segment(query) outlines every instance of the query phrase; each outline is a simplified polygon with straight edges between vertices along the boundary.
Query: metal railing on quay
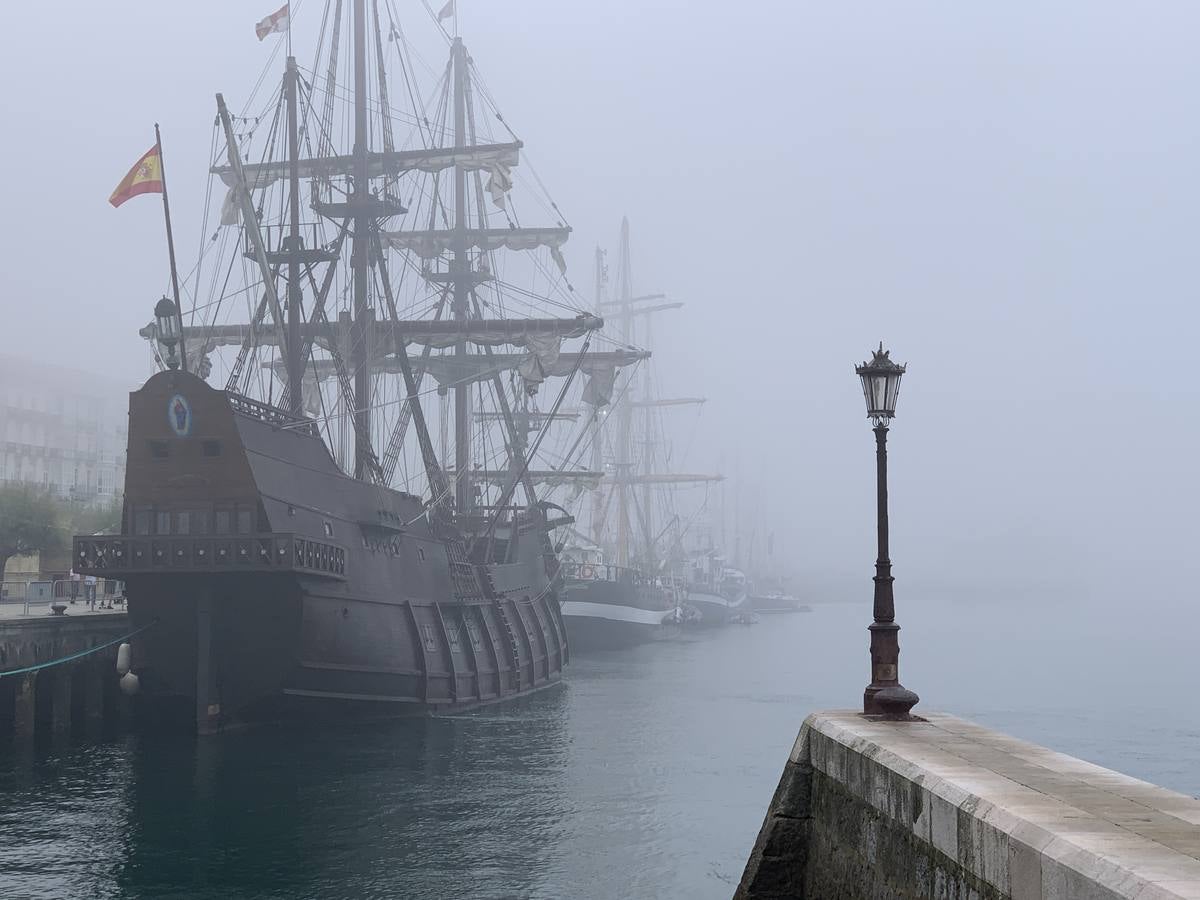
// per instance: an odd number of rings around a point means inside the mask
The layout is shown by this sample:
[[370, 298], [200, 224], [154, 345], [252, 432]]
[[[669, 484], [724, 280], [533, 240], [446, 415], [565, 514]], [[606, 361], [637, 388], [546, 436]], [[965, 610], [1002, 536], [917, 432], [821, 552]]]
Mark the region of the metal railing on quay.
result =
[[0, 605], [22, 605], [22, 615], [28, 615], [40, 608], [48, 610], [58, 602], [66, 601], [68, 605], [80, 603], [106, 608], [121, 606], [125, 604], [124, 583], [114, 579], [97, 579], [90, 583], [84, 578], [74, 579], [62, 579], [0, 582]]
[[27, 581], [2, 581], [0, 584], [0, 603], [12, 603], [23, 602], [25, 597]]

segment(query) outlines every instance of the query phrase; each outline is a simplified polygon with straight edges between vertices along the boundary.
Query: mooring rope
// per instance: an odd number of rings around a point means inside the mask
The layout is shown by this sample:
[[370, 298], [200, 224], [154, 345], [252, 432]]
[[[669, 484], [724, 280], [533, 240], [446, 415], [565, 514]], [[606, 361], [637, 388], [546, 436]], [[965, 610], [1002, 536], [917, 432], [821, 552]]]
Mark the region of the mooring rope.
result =
[[72, 661], [100, 651], [119, 643], [123, 642], [157, 624], [158, 618], [151, 622], [127, 634], [112, 640], [104, 644], [51, 661], [18, 669], [6, 671], [0, 671], [0, 678], [7, 676], [27, 673]]

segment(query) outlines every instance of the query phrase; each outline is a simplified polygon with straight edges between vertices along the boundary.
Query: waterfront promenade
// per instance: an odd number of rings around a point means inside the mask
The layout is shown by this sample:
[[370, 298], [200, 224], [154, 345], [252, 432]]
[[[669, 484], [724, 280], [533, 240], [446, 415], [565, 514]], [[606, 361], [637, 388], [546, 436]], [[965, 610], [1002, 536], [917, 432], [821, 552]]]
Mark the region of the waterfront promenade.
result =
[[[48, 603], [42, 601], [35, 605], [31, 604], [27, 613], [22, 602], [0, 603], [0, 623], [21, 622], [59, 616], [52, 616]], [[98, 602], [95, 609], [90, 609], [88, 603], [77, 599], [75, 606], [66, 601], [65, 617], [76, 618], [86, 616], [125, 616], [126, 612], [124, 607], [116, 607], [112, 609], [101, 608]]]

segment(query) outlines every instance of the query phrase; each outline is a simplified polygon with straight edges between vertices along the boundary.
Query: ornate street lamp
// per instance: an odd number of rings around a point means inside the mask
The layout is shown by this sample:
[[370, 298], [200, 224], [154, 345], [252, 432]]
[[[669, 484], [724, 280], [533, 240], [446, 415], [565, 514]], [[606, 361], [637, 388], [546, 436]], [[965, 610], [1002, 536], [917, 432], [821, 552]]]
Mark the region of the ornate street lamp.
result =
[[900, 684], [898, 673], [898, 626], [895, 621], [891, 568], [888, 545], [888, 516], [886, 439], [890, 421], [895, 415], [900, 382], [907, 367], [894, 363], [881, 343], [870, 361], [855, 368], [862, 381], [868, 417], [872, 420], [877, 449], [877, 509], [878, 555], [874, 580], [874, 621], [870, 628], [870, 650], [872, 665], [872, 678], [864, 693], [864, 714], [904, 719], [920, 698]]
[[180, 339], [180, 333], [177, 309], [173, 301], [166, 297], [162, 297], [157, 303], [154, 310], [158, 339], [167, 349], [166, 364], [172, 370], [179, 368], [179, 361], [175, 353], [175, 348]]

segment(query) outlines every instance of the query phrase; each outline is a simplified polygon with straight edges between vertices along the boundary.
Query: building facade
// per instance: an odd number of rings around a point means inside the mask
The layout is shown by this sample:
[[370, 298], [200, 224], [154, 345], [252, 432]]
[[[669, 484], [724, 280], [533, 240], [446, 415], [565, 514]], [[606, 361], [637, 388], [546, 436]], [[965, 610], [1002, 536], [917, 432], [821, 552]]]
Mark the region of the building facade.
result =
[[123, 491], [126, 461], [128, 389], [120, 383], [104, 377], [51, 364], [0, 355], [0, 482], [29, 484], [43, 488], [61, 499], [85, 503], [107, 503], [119, 498]]

